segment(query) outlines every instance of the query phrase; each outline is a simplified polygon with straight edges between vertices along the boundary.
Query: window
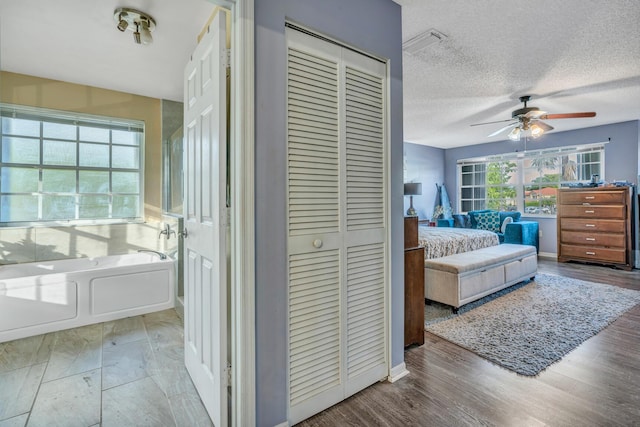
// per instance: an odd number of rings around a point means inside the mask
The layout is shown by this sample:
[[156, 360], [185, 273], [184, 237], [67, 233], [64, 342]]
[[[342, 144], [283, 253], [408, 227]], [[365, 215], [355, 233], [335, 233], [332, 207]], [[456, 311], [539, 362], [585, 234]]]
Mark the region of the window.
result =
[[592, 175], [603, 176], [604, 144], [594, 144], [586, 146], [558, 148], [525, 153], [513, 153], [481, 159], [462, 160], [458, 162], [459, 178], [459, 212], [467, 212], [471, 210], [486, 209], [521, 211], [526, 214], [555, 215], [558, 187], [589, 181]]
[[114, 222], [141, 219], [144, 124], [140, 122], [76, 114], [2, 104], [0, 108], [1, 123], [0, 158], [0, 225], [20, 225], [24, 223], [79, 222], [77, 223], [103, 221]]

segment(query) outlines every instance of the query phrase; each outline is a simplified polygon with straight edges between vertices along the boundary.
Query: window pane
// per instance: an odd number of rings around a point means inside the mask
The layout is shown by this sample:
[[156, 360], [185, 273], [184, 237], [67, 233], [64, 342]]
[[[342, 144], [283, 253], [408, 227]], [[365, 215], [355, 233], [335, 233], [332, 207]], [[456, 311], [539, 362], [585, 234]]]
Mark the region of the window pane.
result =
[[477, 200], [475, 201], [474, 202], [474, 210], [486, 209], [485, 208], [485, 201], [483, 200]]
[[4, 222], [25, 221], [34, 221], [38, 219], [38, 196], [26, 195], [3, 195], [0, 199], [0, 221]]
[[79, 218], [84, 219], [91, 219], [108, 218], [109, 210], [109, 196], [79, 196]]
[[[114, 211], [116, 218], [139, 218], [141, 214], [141, 165], [144, 140], [143, 122], [116, 120], [112, 122], [107, 118], [64, 112], [52, 112], [33, 107], [11, 106], [9, 111], [2, 103], [4, 117], [0, 117], [0, 202], [0, 222], [24, 222], [114, 218]], [[12, 113], [24, 115], [30, 119], [18, 119], [11, 117]], [[114, 168], [120, 170], [112, 176]]]
[[136, 217], [138, 216], [139, 200], [138, 196], [130, 195], [114, 195], [112, 205], [113, 203], [113, 211], [112, 216], [115, 218], [125, 218]]
[[112, 182], [113, 187], [112, 191], [115, 193], [139, 193], [139, 174], [136, 172], [113, 172], [112, 175], [113, 184]]
[[43, 195], [42, 220], [67, 220], [75, 218], [75, 196], [63, 196]]
[[0, 191], [5, 193], [10, 192], [20, 192], [25, 193], [38, 191], [39, 172], [37, 169], [27, 168], [3, 167], [1, 173], [1, 182]]
[[29, 136], [40, 137], [40, 122], [31, 120], [11, 118], [9, 117], [2, 117], [2, 130], [3, 134], [17, 135], [22, 136]]
[[462, 200], [461, 205], [462, 212], [468, 212], [472, 210], [473, 210], [473, 202], [471, 201], [463, 201]]
[[473, 197], [473, 189], [471, 188], [462, 188], [461, 191], [461, 197], [464, 199], [469, 199]]
[[79, 171], [79, 193], [109, 193], [109, 171]]
[[43, 137], [46, 138], [60, 139], [73, 140], [75, 141], [77, 137], [76, 132], [77, 127], [74, 125], [49, 122], [43, 122]]
[[75, 193], [76, 189], [76, 174], [74, 170], [43, 169], [42, 173], [43, 187], [43, 192], [56, 192]]
[[79, 162], [80, 166], [99, 167], [109, 167], [109, 145], [87, 144], [80, 144], [80, 157]]
[[141, 135], [143, 135], [139, 132], [128, 131], [112, 130], [112, 144], [136, 145], [140, 145]]
[[461, 172], [464, 173], [472, 172], [473, 170], [473, 165], [466, 165], [461, 167]]
[[473, 185], [473, 175], [471, 174], [463, 174], [462, 177], [462, 185], [467, 186]]
[[53, 141], [45, 140], [43, 143], [43, 164], [50, 165], [59, 165], [76, 166], [76, 143], [63, 141]]
[[79, 138], [81, 141], [94, 142], [98, 142], [109, 143], [109, 129], [93, 127], [79, 127]]
[[10, 137], [4, 137], [2, 141], [2, 162], [7, 163], [35, 164], [39, 164], [40, 160], [40, 141], [36, 139], [20, 138]]
[[139, 149], [136, 147], [131, 147], [113, 146], [112, 151], [112, 168], [118, 168], [137, 169], [139, 166]]

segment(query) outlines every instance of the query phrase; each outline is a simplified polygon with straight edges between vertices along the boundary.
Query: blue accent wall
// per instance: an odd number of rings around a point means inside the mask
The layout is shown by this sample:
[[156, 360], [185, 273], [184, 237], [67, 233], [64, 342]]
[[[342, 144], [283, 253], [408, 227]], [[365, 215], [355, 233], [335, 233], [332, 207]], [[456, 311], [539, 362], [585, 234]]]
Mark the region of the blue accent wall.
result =
[[402, 96], [402, 50], [401, 7], [390, 0], [260, 0], [255, 2], [255, 70], [256, 232], [256, 407], [257, 425], [270, 427], [287, 421], [287, 281], [286, 180], [286, 57], [285, 24], [287, 20], [379, 57], [388, 59], [390, 67], [389, 92], [390, 135], [391, 223], [391, 333], [392, 343], [391, 366], [396, 366], [404, 361], [403, 343], [404, 317], [403, 257]]
[[[436, 194], [436, 182], [441, 186], [444, 182], [448, 193], [455, 190], [455, 181], [453, 186], [445, 182], [445, 150], [443, 149], [410, 143], [404, 143], [404, 176], [405, 182], [417, 182], [422, 183], [422, 195], [413, 197], [413, 205], [418, 214], [419, 219], [431, 219], [434, 207]], [[406, 212], [410, 206], [409, 197], [405, 195], [404, 206], [404, 212]]]

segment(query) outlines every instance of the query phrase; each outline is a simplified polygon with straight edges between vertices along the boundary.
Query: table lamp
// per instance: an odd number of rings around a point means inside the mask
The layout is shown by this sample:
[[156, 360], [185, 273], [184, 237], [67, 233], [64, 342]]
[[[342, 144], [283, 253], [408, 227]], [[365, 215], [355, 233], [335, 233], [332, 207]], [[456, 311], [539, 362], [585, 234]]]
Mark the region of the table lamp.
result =
[[417, 213], [413, 206], [413, 195], [422, 195], [422, 183], [404, 183], [404, 195], [410, 195], [410, 206], [406, 213], [407, 216], [417, 216]]

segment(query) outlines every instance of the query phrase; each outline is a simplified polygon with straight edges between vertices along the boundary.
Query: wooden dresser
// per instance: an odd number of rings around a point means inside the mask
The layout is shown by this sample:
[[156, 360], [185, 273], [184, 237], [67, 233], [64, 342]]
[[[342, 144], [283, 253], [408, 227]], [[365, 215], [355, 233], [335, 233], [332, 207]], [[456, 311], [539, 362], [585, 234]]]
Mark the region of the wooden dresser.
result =
[[631, 187], [595, 187], [593, 188], [563, 188], [559, 190], [557, 204], [558, 208], [557, 220], [558, 262], [564, 262], [572, 260], [607, 264], [630, 270], [632, 266], [631, 233]]
[[425, 306], [424, 273], [424, 247], [419, 246], [418, 239], [418, 216], [404, 218], [405, 247], [404, 262], [405, 304], [404, 329], [404, 343], [405, 347], [413, 344], [424, 345], [424, 314]]

